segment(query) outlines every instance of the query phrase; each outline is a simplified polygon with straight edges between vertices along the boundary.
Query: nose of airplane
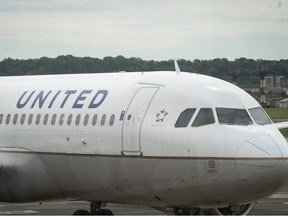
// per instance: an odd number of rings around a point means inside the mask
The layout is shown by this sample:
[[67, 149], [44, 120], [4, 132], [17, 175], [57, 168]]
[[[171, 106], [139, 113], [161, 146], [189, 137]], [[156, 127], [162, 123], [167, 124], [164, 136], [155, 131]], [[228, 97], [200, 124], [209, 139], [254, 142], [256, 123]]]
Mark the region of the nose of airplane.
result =
[[287, 177], [287, 166], [285, 163], [284, 157], [281, 149], [270, 135], [266, 134], [267, 135], [261, 135], [252, 138], [240, 145], [237, 153], [237, 157], [236, 164], [238, 175], [238, 180], [240, 185], [245, 187], [246, 193], [254, 193], [257, 199], [266, 197], [274, 193], [284, 184]]
[[239, 147], [237, 156], [241, 158], [242, 157], [251, 157], [251, 159], [256, 158], [254, 159], [264, 158], [268, 160], [272, 158], [281, 158], [283, 161], [283, 156], [281, 151], [276, 142], [272, 139], [270, 135], [266, 134], [268, 135], [261, 135], [250, 139], [245, 142]]

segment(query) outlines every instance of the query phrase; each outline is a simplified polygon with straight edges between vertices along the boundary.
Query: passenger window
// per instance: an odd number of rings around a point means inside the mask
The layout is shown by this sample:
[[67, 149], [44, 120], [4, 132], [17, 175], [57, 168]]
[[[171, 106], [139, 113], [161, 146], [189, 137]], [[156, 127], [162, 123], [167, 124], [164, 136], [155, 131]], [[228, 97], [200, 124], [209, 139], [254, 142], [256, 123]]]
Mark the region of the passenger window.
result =
[[86, 126], [88, 124], [89, 118], [89, 114], [86, 114], [84, 120], [84, 125]]
[[18, 115], [19, 114], [15, 114], [13, 120], [13, 124], [15, 125], [17, 123]]
[[72, 113], [71, 115], [70, 113], [67, 120], [67, 125], [71, 125], [73, 117]]
[[55, 125], [56, 120], [57, 116], [56, 114], [53, 114], [51, 122], [52, 125]]
[[1, 114], [0, 117], [0, 124], [2, 124], [3, 118], [3, 114]]
[[21, 125], [23, 125], [25, 121], [26, 115], [24, 114], [22, 114], [20, 122], [21, 122]]
[[215, 121], [212, 109], [210, 108], [201, 108], [192, 125], [192, 127], [199, 127], [205, 125], [207, 125], [215, 123]]
[[104, 114], [101, 119], [101, 125], [103, 126], [105, 124], [106, 116], [105, 114]]
[[40, 122], [41, 116], [39, 113], [36, 118], [36, 124], [37, 126]]
[[30, 114], [28, 119], [28, 123], [30, 126], [33, 120], [33, 114]]
[[8, 125], [10, 121], [11, 115], [12, 114], [8, 114], [6, 117], [6, 124]]
[[220, 124], [239, 125], [248, 125], [253, 123], [246, 110], [244, 109], [226, 108], [216, 108], [216, 110], [218, 118]]
[[92, 121], [92, 125], [95, 126], [97, 122], [97, 117], [98, 117], [96, 113], [93, 117]]
[[47, 113], [44, 117], [43, 123], [45, 126], [48, 122], [49, 115]]
[[176, 128], [181, 127], [187, 127], [187, 126], [189, 123], [192, 117], [196, 110], [195, 108], [191, 108], [184, 110], [180, 115], [177, 120], [175, 124], [175, 126]]
[[115, 117], [114, 113], [113, 115], [111, 115], [110, 119], [109, 124], [111, 127], [114, 123]]
[[79, 125], [81, 117], [81, 115], [79, 113], [76, 118], [75, 124], [78, 125]]
[[62, 125], [64, 121], [65, 115], [63, 114], [62, 113], [59, 120], [59, 124]]

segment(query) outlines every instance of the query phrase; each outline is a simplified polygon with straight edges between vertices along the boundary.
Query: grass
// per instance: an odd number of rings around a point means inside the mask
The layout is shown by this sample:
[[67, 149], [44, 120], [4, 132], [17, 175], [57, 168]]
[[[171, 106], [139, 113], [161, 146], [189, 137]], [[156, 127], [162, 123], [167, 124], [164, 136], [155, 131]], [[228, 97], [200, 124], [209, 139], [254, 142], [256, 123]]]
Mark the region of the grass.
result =
[[287, 128], [285, 129], [281, 129], [280, 131], [284, 137], [288, 137], [288, 129]]
[[286, 108], [265, 108], [265, 110], [272, 120], [273, 119], [288, 119], [288, 109]]
[[[275, 119], [279, 119], [288, 120], [288, 109], [286, 108], [265, 108], [265, 110], [269, 116], [272, 120]], [[280, 131], [283, 135], [284, 137], [288, 137], [288, 128], [284, 129], [281, 129]]]

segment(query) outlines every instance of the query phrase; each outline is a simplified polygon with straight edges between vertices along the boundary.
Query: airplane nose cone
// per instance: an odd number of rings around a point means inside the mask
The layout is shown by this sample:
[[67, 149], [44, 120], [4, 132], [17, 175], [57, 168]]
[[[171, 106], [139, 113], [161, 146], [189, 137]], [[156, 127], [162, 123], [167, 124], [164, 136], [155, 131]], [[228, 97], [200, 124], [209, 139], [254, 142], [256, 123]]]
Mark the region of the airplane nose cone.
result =
[[267, 158], [265, 159], [274, 158], [280, 158], [284, 159], [282, 153], [274, 140], [268, 135], [262, 135], [257, 137], [250, 139], [241, 145], [238, 150], [238, 157], [242, 157], [261, 158]]
[[255, 199], [266, 197], [274, 193], [283, 185], [288, 173], [282, 153], [279, 147], [272, 137], [268, 135], [260, 135], [262, 136], [255, 137], [248, 140], [241, 145], [238, 150], [237, 155], [236, 165], [238, 174], [238, 180], [240, 185], [244, 187], [247, 193], [251, 193], [255, 194]]

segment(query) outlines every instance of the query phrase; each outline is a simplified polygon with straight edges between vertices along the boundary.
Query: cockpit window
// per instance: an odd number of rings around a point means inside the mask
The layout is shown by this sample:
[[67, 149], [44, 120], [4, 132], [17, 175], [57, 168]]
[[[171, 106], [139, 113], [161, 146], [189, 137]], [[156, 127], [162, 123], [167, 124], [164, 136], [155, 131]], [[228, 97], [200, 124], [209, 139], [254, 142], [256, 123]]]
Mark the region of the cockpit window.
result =
[[249, 125], [253, 123], [246, 110], [244, 109], [226, 108], [216, 108], [216, 110], [218, 118], [220, 124], [239, 125]]
[[187, 126], [189, 123], [192, 117], [195, 112], [196, 109], [194, 108], [189, 108], [185, 110], [184, 110], [180, 115], [177, 120], [175, 124], [175, 127], [187, 127]]
[[210, 108], [201, 108], [199, 112], [192, 125], [192, 127], [199, 127], [201, 126], [215, 123], [215, 121], [212, 109]]
[[262, 109], [261, 107], [259, 107], [255, 108], [249, 109], [249, 111], [252, 116], [252, 117], [256, 123], [260, 125], [271, 124], [271, 120], [270, 120]]

